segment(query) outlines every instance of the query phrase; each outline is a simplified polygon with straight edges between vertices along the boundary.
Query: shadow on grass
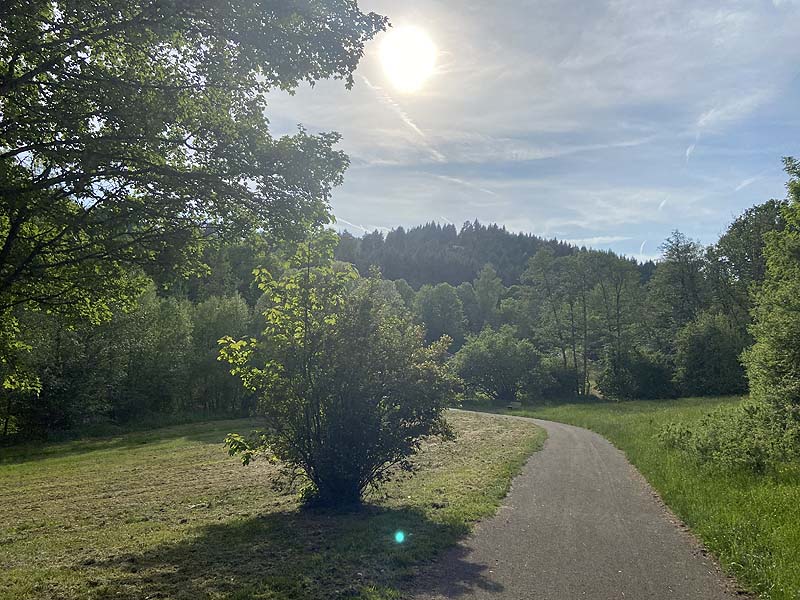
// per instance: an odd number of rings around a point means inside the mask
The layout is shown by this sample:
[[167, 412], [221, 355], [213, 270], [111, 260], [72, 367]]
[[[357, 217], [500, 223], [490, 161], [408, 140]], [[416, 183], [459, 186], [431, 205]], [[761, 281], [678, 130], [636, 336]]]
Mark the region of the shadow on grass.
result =
[[44, 459], [74, 456], [99, 451], [137, 448], [154, 443], [160, 443], [180, 438], [184, 438], [192, 441], [210, 444], [222, 444], [228, 433], [240, 431], [247, 432], [258, 427], [258, 423], [251, 419], [226, 419], [160, 427], [144, 431], [128, 431], [110, 432], [97, 436], [88, 436], [75, 440], [48, 441], [44, 440], [0, 447], [0, 465], [15, 464]]
[[608, 406], [621, 404], [620, 402], [599, 397], [599, 396], [592, 395], [584, 397], [553, 398], [534, 402], [517, 402], [510, 404], [504, 404], [500, 405], [479, 401], [465, 401], [460, 405], [454, 408], [470, 411], [497, 414], [507, 414], [509, 410], [516, 411], [533, 411], [539, 409], [573, 405], [597, 405]]
[[[368, 506], [345, 514], [316, 510], [281, 512], [198, 528], [196, 535], [176, 544], [163, 545], [137, 555], [127, 554], [82, 567], [96, 598], [114, 597], [122, 599], [161, 598], [204, 600], [212, 598], [306, 600], [344, 598], [398, 598], [398, 589], [408, 590], [420, 566], [436, 557], [467, 533], [463, 525], [434, 522], [420, 511], [411, 509], [391, 509]], [[502, 589], [484, 577], [487, 567], [466, 562], [459, 546], [448, 555], [447, 583], [438, 583], [433, 577], [424, 591], [458, 596], [475, 587], [497, 592]], [[395, 542], [396, 531], [404, 531], [404, 543]]]

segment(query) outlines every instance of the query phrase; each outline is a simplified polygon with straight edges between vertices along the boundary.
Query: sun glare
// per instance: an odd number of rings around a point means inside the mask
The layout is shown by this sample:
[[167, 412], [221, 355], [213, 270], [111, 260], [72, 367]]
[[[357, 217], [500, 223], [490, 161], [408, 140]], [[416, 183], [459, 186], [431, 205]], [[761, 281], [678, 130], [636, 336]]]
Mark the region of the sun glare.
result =
[[412, 93], [421, 89], [424, 84], [432, 75], [436, 66], [437, 48], [425, 31], [415, 26], [404, 26], [392, 29], [384, 36], [380, 49], [380, 56], [384, 71], [393, 86], [398, 90], [405, 93]]

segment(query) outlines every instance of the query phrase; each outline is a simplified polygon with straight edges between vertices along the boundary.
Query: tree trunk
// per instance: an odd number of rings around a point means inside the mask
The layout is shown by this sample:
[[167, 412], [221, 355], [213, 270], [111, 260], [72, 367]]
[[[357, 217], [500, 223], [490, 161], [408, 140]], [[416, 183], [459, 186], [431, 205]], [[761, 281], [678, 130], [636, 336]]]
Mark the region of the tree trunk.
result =
[[7, 396], [6, 409], [6, 413], [4, 421], [3, 430], [3, 437], [6, 437], [8, 434], [8, 428], [10, 420], [11, 413], [12, 407], [12, 400], [10, 394]]
[[575, 393], [579, 396], [582, 385], [579, 381], [579, 374], [577, 354], [577, 341], [574, 310], [574, 303], [571, 299], [568, 304], [569, 308], [571, 343], [573, 366], [575, 382]]
[[582, 289], [583, 337], [582, 359], [583, 367], [583, 395], [588, 397], [590, 389], [588, 370], [588, 321], [586, 295], [586, 284], [584, 280]]

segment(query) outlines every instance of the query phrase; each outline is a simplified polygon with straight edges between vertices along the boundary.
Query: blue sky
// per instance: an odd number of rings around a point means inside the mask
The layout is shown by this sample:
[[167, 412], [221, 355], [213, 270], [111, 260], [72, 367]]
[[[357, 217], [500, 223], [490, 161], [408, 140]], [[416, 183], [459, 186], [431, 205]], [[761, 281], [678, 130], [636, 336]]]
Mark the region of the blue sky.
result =
[[436, 221], [459, 224], [472, 219], [503, 224], [510, 228], [647, 258], [657, 256], [659, 243], [676, 227], [701, 242], [712, 243], [736, 214], [755, 203], [786, 195], [780, 157], [800, 153], [800, 0], [739, 1], [627, 0], [604, 2], [561, 0], [478, 1], [474, 0], [405, 1], [361, 0], [360, 7], [387, 15], [396, 27], [411, 25], [424, 29], [438, 48], [436, 72], [417, 93], [401, 93], [393, 88], [379, 60], [380, 37], [369, 45], [350, 92], [339, 82], [322, 82], [299, 90], [295, 95], [273, 94], [269, 115], [274, 133], [290, 132], [299, 122], [312, 131], [339, 131], [352, 162], [344, 185], [333, 193], [332, 206], [340, 226], [354, 232]]

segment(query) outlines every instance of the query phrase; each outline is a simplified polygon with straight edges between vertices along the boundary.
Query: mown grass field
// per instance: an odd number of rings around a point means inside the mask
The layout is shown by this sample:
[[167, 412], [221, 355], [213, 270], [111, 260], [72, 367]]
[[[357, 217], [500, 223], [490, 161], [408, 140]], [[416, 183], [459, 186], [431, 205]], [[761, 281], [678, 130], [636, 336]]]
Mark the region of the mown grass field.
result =
[[[74, 442], [37, 448], [0, 449], [0, 599], [97, 598], [262, 599], [395, 598], [421, 565], [466, 534], [474, 521], [493, 512], [528, 455], [543, 445], [545, 433], [528, 423], [461, 413], [448, 416], [459, 436], [455, 442], [429, 443], [415, 461], [421, 470], [415, 477], [395, 480], [369, 498], [368, 506], [356, 513], [340, 514], [302, 509], [295, 495], [271, 489], [275, 468], [259, 461], [245, 469], [236, 458], [228, 457], [221, 442], [228, 431], [248, 431], [254, 423], [246, 421], [215, 422], [174, 427], [113, 438]], [[398, 529], [407, 535], [402, 545], [393, 540]]]
[[776, 472], [764, 476], [726, 472], [714, 467], [697, 464], [693, 459], [679, 452], [665, 449], [654, 437], [667, 422], [697, 420], [716, 407], [733, 406], [741, 400], [735, 398], [719, 398], [566, 405], [519, 411], [513, 413], [578, 425], [602, 434], [625, 453], [677, 515], [699, 536], [727, 570], [744, 586], [768, 598], [779, 600], [800, 600], [800, 465], [788, 465]]

